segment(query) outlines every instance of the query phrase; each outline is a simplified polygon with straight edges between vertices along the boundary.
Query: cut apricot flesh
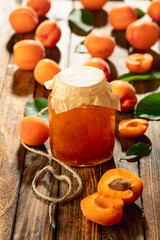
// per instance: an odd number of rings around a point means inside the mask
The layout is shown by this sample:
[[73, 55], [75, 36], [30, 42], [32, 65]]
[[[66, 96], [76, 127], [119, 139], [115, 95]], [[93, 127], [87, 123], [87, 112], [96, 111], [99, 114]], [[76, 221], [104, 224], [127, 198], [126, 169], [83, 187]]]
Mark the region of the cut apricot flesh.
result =
[[123, 209], [124, 203], [121, 199], [117, 198], [110, 197], [102, 195], [99, 193], [97, 192], [81, 200], [81, 209], [85, 217], [99, 224], [106, 226], [111, 226], [118, 223], [119, 222], [121, 218], [123, 213]]
[[143, 184], [140, 178], [133, 173], [127, 170], [119, 168], [115, 168], [117, 169], [111, 169], [104, 173], [98, 184], [98, 192], [107, 196], [123, 199], [124, 203], [129, 204], [134, 202], [134, 201], [138, 199], [138, 198], [142, 193], [143, 188]]
[[119, 132], [125, 137], [137, 137], [143, 135], [146, 131], [148, 127], [149, 124], [147, 120], [143, 119], [127, 119], [120, 121], [119, 126]]

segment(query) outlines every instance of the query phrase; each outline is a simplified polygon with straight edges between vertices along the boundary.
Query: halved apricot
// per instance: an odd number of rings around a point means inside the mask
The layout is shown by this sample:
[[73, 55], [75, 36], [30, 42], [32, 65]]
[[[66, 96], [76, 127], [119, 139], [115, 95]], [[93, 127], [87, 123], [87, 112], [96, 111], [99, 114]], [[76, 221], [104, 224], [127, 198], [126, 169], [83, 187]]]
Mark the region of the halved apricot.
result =
[[146, 131], [148, 127], [149, 124], [147, 120], [143, 119], [127, 119], [120, 121], [119, 126], [119, 130], [121, 134], [122, 135], [126, 137], [137, 137], [143, 135]]
[[98, 192], [107, 196], [119, 198], [123, 200], [125, 202], [124, 203], [128, 204], [132, 203], [139, 198], [142, 193], [143, 188], [143, 184], [140, 178], [133, 173], [127, 170], [121, 168], [117, 168], [115, 169], [111, 169], [104, 173], [98, 184]]
[[137, 54], [132, 54], [127, 57], [126, 64], [127, 68], [131, 71], [129, 72], [138, 73], [143, 73], [149, 70], [152, 64], [153, 60], [153, 58], [151, 54], [145, 53], [146, 54], [135, 53]]
[[123, 209], [124, 203], [121, 199], [105, 196], [97, 192], [81, 200], [81, 209], [85, 217], [94, 222], [105, 226], [111, 226], [118, 223], [121, 219], [123, 213]]

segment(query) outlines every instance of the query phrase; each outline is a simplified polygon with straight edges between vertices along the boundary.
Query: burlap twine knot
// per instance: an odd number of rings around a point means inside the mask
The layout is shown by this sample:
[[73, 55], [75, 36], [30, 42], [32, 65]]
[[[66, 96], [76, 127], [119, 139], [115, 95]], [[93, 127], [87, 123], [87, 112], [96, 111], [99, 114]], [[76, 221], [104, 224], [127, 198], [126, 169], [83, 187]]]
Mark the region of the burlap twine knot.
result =
[[[50, 154], [44, 153], [44, 152], [39, 150], [35, 150], [35, 149], [30, 147], [22, 142], [21, 142], [24, 147], [25, 148], [30, 151], [39, 155], [47, 157], [49, 160], [49, 164], [53, 160], [70, 172], [75, 179], [77, 180], [78, 186], [74, 193], [72, 194], [71, 195], [72, 185], [71, 179], [68, 176], [64, 175], [57, 175], [55, 172], [54, 168], [50, 165], [45, 166], [44, 168], [38, 171], [37, 172], [32, 182], [32, 188], [35, 194], [42, 199], [46, 200], [51, 202], [49, 206], [49, 221], [53, 228], [54, 227], [55, 229], [55, 222], [52, 218], [52, 207], [54, 204], [67, 202], [72, 200], [80, 194], [82, 190], [82, 181], [78, 174], [70, 167], [54, 157]], [[56, 180], [67, 182], [66, 183], [68, 184], [68, 189], [65, 195], [59, 198], [57, 197], [50, 197], [46, 196], [38, 191], [37, 186], [37, 184], [38, 180], [42, 173], [46, 172], [47, 171], [48, 171], [52, 173]], [[43, 109], [38, 113], [38, 115], [36, 116], [41, 117], [42, 113], [43, 113], [48, 110], [48, 107]]]

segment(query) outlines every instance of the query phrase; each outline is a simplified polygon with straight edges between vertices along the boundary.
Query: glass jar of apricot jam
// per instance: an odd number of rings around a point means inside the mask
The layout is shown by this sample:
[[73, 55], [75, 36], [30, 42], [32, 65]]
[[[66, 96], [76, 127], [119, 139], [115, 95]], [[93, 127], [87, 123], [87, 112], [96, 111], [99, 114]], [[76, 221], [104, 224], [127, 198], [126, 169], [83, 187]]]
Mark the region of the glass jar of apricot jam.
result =
[[104, 162], [110, 159], [113, 155], [115, 136], [115, 109], [119, 108], [118, 96], [113, 94], [110, 85], [107, 81], [103, 72], [96, 68], [83, 66], [78, 68], [69, 68], [62, 71], [55, 76], [53, 80], [49, 81], [45, 84], [48, 89], [53, 89], [48, 98], [49, 106], [49, 120], [50, 144], [52, 155], [68, 165], [75, 166], [93, 166]]

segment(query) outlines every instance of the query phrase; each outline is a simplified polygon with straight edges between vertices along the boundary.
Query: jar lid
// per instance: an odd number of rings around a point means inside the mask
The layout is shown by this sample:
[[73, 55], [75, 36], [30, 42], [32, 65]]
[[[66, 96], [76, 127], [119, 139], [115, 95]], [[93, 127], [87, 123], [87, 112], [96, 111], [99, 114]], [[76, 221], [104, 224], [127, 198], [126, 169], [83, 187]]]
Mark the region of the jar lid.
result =
[[87, 105], [92, 105], [106, 107], [114, 109], [120, 110], [120, 105], [118, 95], [113, 94], [111, 84], [107, 82], [105, 75], [103, 71], [97, 68], [85, 66], [79, 67], [73, 67], [65, 69], [58, 73], [52, 80], [45, 82], [46, 89], [52, 89], [51, 96], [51, 105], [57, 114], [58, 113], [64, 112], [80, 106], [84, 104]]

